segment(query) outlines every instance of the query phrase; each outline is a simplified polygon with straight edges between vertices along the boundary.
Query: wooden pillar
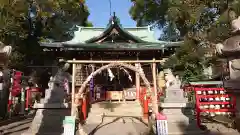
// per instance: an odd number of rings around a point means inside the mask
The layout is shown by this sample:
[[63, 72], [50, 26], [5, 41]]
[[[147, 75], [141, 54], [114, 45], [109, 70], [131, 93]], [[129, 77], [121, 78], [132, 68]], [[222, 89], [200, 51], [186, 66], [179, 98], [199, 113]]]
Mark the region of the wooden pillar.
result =
[[[139, 99], [140, 91], [140, 77], [139, 73], [135, 72], [135, 77], [136, 83], [135, 81], [136, 85], [135, 83], [136, 87], [136, 99], [138, 100]], [[139, 64], [139, 63], [136, 63], [135, 66], [138, 70], [140, 65]]]
[[[89, 97], [89, 101], [90, 103], [94, 101], [95, 97], [94, 86], [94, 77], [92, 77], [90, 81], [90, 86]], [[95, 71], [95, 67], [93, 64], [91, 67], [91, 72], [93, 73]]]
[[[153, 83], [154, 89], [153, 87], [153, 92], [154, 96], [151, 98], [153, 98], [152, 102], [153, 100], [152, 106], [153, 104], [153, 108], [156, 114], [157, 112], [158, 114], [158, 108], [157, 93], [157, 80], [156, 73], [157, 75], [156, 70], [156, 62], [153, 62], [152, 65], [152, 69]], [[152, 60], [155, 61], [155, 58]]]
[[[72, 93], [71, 97], [72, 95], [71, 109], [71, 116], [77, 115], [75, 113], [75, 79], [76, 65], [77, 64], [73, 63], [72, 70], [72, 92], [70, 93]], [[73, 61], [75, 60], [74, 58]]]

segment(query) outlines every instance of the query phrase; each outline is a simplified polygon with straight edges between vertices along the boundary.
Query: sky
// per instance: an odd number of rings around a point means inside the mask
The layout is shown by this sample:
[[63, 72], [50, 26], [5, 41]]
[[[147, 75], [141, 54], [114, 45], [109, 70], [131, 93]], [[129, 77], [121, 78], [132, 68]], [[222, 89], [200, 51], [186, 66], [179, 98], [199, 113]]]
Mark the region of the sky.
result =
[[105, 27], [107, 24], [109, 20], [110, 16], [110, 2], [108, 1], [111, 1], [111, 7], [112, 12], [116, 12], [116, 17], [117, 15], [120, 19], [122, 25], [126, 27], [134, 27], [136, 26], [136, 22], [133, 20], [131, 18], [128, 12], [131, 6], [131, 4], [130, 0], [86, 0], [86, 2], [90, 11], [89, 21], [91, 21], [95, 27]]
[[[108, 1], [111, 1], [111, 11], [116, 13], [116, 15], [120, 20], [121, 23], [123, 27], [134, 27], [136, 26], [136, 22], [133, 20], [132, 20], [130, 15], [129, 14], [129, 10], [132, 4], [130, 0], [86, 0], [86, 2], [90, 12], [90, 16], [89, 16], [88, 20], [93, 23], [94, 27], [106, 27], [110, 18], [110, 2]], [[155, 30], [155, 35], [153, 35], [157, 38], [158, 36], [159, 38], [160, 32], [159, 30]]]

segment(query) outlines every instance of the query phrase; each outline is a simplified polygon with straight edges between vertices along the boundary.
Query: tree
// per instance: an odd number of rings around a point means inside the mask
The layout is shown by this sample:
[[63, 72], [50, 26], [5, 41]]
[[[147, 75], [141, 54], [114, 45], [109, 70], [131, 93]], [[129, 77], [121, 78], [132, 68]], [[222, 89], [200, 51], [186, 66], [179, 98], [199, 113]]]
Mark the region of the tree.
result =
[[203, 72], [202, 72], [205, 67], [210, 65], [216, 59], [216, 55], [214, 53], [214, 44], [222, 41], [229, 37], [230, 26], [229, 23], [231, 19], [228, 14], [230, 10], [239, 15], [240, 7], [240, 0], [209, 0], [205, 1], [199, 0], [148, 0], [132, 0], [133, 4], [134, 3], [129, 12], [133, 19], [137, 21], [138, 25], [142, 22], [149, 24], [153, 24], [163, 30], [164, 34], [159, 38], [162, 40], [166, 40], [175, 41], [172, 39], [175, 35], [174, 31], [179, 31], [179, 38], [184, 39], [184, 43], [176, 52], [176, 54], [169, 58], [165, 66], [172, 69], [177, 73], [182, 75], [184, 81], [189, 81], [203, 79], [204, 77]]
[[[5, 0], [0, 0], [0, 40], [5, 44], [13, 46], [13, 54], [11, 58], [11, 67], [18, 68], [27, 64], [22, 62], [28, 62], [29, 59], [38, 60], [43, 59], [43, 53], [38, 43], [40, 40], [44, 40], [49, 39], [56, 41], [63, 41], [67, 40], [71, 38], [71, 34], [73, 29], [70, 29], [75, 25], [80, 25], [84, 26], [93, 25], [87, 21], [89, 14], [87, 7], [84, 1], [72, 0], [64, 1], [66, 0], [54, 0], [50, 1], [46, 0], [37, 1], [17, 0], [13, 1]], [[32, 10], [29, 13], [29, 7]], [[29, 17], [33, 14], [32, 18]]]
[[171, 23], [168, 23], [162, 28], [163, 34], [161, 34], [159, 40], [168, 41], [179, 41], [180, 39], [180, 32], [176, 29], [175, 25]]
[[146, 23], [150, 24], [154, 24], [159, 27], [162, 28], [167, 23], [171, 23], [175, 25], [177, 30], [179, 30], [182, 37], [186, 35], [190, 30], [199, 29], [200, 26], [205, 27], [211, 25], [215, 20], [217, 16], [225, 12], [230, 4], [228, 4], [232, 2], [235, 0], [210, 0], [206, 1], [198, 0], [132, 0], [133, 4], [134, 3], [129, 12], [132, 17], [136, 22], [137, 20], [137, 24], [141, 23], [143, 21]]

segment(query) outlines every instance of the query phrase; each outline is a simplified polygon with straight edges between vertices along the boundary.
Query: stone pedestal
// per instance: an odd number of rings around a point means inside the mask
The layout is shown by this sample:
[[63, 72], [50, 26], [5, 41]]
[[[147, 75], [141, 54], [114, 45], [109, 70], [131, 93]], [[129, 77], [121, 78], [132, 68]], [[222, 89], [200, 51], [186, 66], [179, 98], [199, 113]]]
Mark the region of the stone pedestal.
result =
[[162, 109], [163, 107], [163, 115], [164, 113], [167, 117], [168, 125], [169, 135], [191, 134], [193, 135], [198, 134], [203, 132], [197, 126], [197, 124], [195, 120], [194, 119], [193, 110], [194, 112], [194, 105], [192, 104], [188, 104], [187, 102], [187, 98], [184, 98], [184, 93], [182, 89], [180, 87], [180, 83], [176, 83], [166, 89], [166, 97], [163, 104], [162, 102], [161, 105]]
[[66, 107], [64, 109], [65, 104], [64, 103], [64, 99], [65, 95], [64, 88], [63, 88], [60, 83], [60, 86], [58, 80], [50, 80], [54, 82], [50, 83], [50, 88], [46, 90], [45, 94], [45, 98], [42, 103], [41, 102], [42, 107], [38, 109], [30, 127], [26, 133], [23, 133], [23, 135], [31, 135], [35, 134], [46, 135], [46, 134], [53, 135], [61, 135], [63, 132], [63, 121], [65, 117], [66, 116], [70, 116], [71, 112], [70, 108]]

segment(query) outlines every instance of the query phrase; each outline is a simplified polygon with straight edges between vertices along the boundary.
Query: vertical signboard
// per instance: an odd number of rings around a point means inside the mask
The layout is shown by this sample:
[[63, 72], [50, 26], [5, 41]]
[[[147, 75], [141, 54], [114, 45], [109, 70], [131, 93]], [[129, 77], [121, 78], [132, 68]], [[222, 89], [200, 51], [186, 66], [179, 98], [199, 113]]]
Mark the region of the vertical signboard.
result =
[[83, 75], [82, 71], [83, 73], [82, 68], [82, 64], [76, 64], [75, 78], [75, 85], [77, 86], [81, 86], [84, 80], [82, 79], [84, 78]]
[[157, 131], [157, 135], [168, 135], [168, 127], [167, 120], [166, 116], [160, 113], [156, 115], [158, 116], [156, 117], [157, 119], [156, 127]]
[[64, 134], [62, 135], [75, 135], [75, 117], [71, 116], [65, 116], [65, 120], [63, 121], [64, 129]]

